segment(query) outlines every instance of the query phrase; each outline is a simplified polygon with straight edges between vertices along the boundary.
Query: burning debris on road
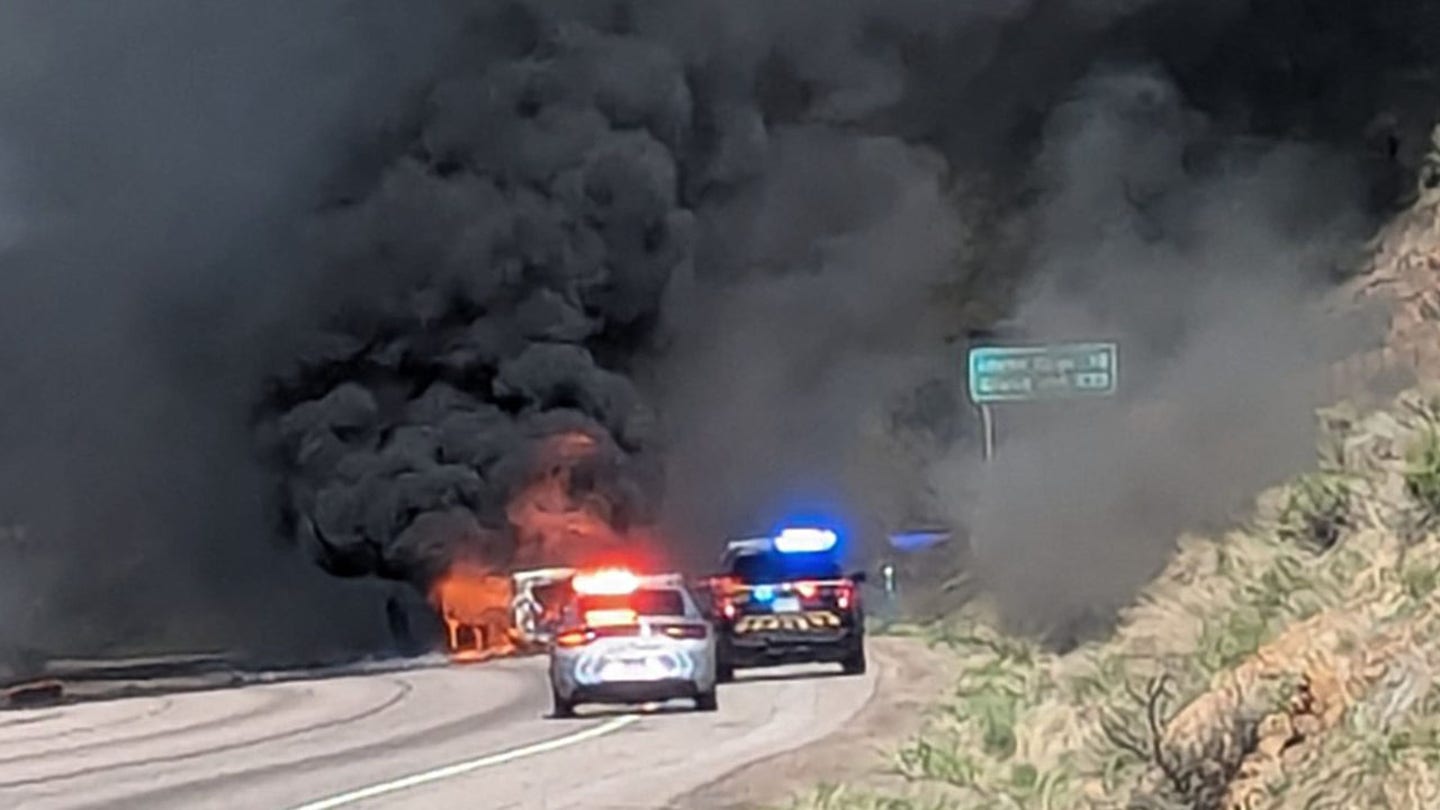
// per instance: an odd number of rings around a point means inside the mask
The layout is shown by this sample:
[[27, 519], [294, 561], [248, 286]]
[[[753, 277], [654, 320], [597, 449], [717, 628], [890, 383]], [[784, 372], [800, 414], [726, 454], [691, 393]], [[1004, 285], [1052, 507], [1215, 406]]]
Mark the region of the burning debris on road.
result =
[[431, 602], [445, 623], [447, 648], [459, 659], [472, 659], [512, 653], [516, 648], [511, 610], [514, 595], [510, 576], [487, 568], [471, 566], [462, 563], [454, 566], [437, 580], [431, 590]]

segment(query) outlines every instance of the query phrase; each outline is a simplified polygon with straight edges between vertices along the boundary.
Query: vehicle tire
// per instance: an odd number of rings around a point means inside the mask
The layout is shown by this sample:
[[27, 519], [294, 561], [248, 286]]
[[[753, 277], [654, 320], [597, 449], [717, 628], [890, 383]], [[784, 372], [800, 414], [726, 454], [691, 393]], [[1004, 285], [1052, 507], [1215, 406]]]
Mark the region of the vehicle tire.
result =
[[857, 675], [864, 674], [867, 669], [867, 663], [864, 643], [862, 639], [847, 658], [842, 661], [843, 672], [848, 675]]
[[716, 683], [729, 683], [735, 680], [735, 669], [732, 654], [726, 641], [722, 639], [716, 646]]
[[716, 691], [712, 690], [697, 694], [694, 699], [695, 709], [701, 712], [713, 712], [718, 710], [718, 703]]
[[575, 703], [562, 697], [559, 691], [552, 687], [552, 717], [558, 719], [566, 719], [575, 717]]

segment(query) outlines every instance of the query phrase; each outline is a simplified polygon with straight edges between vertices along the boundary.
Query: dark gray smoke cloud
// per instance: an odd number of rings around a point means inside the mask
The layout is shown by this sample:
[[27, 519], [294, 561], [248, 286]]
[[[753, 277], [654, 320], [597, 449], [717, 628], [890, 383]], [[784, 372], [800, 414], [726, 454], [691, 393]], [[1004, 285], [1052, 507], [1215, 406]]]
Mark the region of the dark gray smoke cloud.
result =
[[861, 521], [882, 503], [888, 467], [865, 454], [866, 431], [890, 399], [933, 372], [944, 329], [929, 304], [940, 284], [955, 276], [963, 228], [940, 182], [942, 161], [935, 155], [892, 138], [839, 135], [825, 128], [786, 128], [771, 133], [769, 162], [739, 243], [745, 250], [735, 261], [750, 272], [699, 279], [682, 307], [687, 327], [667, 359], [660, 396], [668, 427], [672, 522], [708, 537], [711, 555], [717, 539], [794, 515], [797, 510], [836, 509], [841, 520]]
[[[80, 10], [31, 1], [0, 8], [0, 363], [0, 524], [26, 526], [26, 572], [0, 594], [36, 618], [20, 639], [66, 621], [79, 641], [176, 636], [174, 616], [199, 616], [189, 635], [275, 637], [259, 605], [326, 625], [370, 603], [299, 564], [308, 555], [333, 572], [423, 581], [457, 555], [501, 565], [563, 552], [568, 535], [620, 537], [660, 516], [697, 561], [713, 552], [716, 535], [812, 500], [896, 519], [953, 504], [975, 530], [1006, 523], [1022, 485], [1106, 505], [1127, 494], [1132, 470], [1156, 467], [1153, 506], [1235, 462], [1218, 449], [1177, 472], [1166, 449], [1140, 440], [1074, 448], [1109, 474], [1036, 483], [1015, 443], [973, 513], [957, 487], [914, 497], [917, 456], [883, 456], [892, 405], [953, 384], [957, 352], [944, 342], [1021, 297], [1020, 318], [1047, 336], [1101, 330], [1126, 341], [1142, 399], [1195, 401], [1184, 430], [1230, 421], [1235, 399], [1208, 397], [1218, 379], [1272, 378], [1304, 360], [1308, 322], [1291, 314], [1291, 297], [1315, 287], [1302, 255], [1370, 190], [1387, 200], [1431, 113], [1424, 3], [1375, 9], [1338, 3], [1144, 2], [525, 2], [176, 4], [155, 1]], [[994, 583], [1012, 582], [1007, 559], [1053, 559], [1023, 575], [1043, 584], [1114, 532], [1162, 536], [1172, 528], [1107, 507], [1078, 544], [1038, 525], [1034, 549], [995, 533]], [[1292, 397], [1256, 395], [1246, 418], [1290, 426]], [[1056, 600], [1058, 615], [1124, 590], [1130, 575]], [[1336, 155], [1365, 155], [1376, 188], [1355, 190]], [[1235, 336], [1284, 348], [1229, 366]]]
[[1050, 119], [1034, 171], [1043, 193], [1030, 212], [1032, 279], [1014, 315], [1035, 341], [1105, 339], [1120, 343], [1120, 395], [1113, 400], [995, 407], [1000, 438], [997, 459], [984, 469], [947, 467], [948, 482], [971, 496], [953, 500], [957, 518], [969, 526], [979, 574], [1011, 619], [1064, 640], [1119, 606], [1163, 564], [1179, 533], [1235, 517], [1257, 490], [1314, 463], [1314, 422], [1307, 416], [1322, 402], [1324, 365], [1365, 344], [1358, 324], [1333, 320], [1316, 302], [1366, 231], [1359, 204], [1366, 190], [1353, 165], [1320, 145], [1226, 138], [1159, 73], [1132, 70], [1094, 75]]
[[256, 647], [298, 639], [317, 648], [357, 644], [377, 618], [357, 613], [375, 599], [340, 588], [267, 540], [266, 504], [245, 415], [265, 366], [266, 324], [284, 311], [305, 267], [290, 238], [317, 202], [317, 187], [347, 143], [381, 127], [421, 73], [414, 57], [442, 43], [449, 32], [424, 14], [393, 14], [384, 3], [350, 3], [354, 16], [338, 15], [335, 3], [137, 3], [72, 6], [24, 0], [0, 8], [0, 326], [0, 524], [22, 527], [25, 540], [0, 546], [4, 622], [0, 645], [21, 644], [79, 652], [160, 644]]
[[[775, 159], [743, 197], [701, 221], [720, 235], [701, 270], [685, 341], [672, 352], [664, 381], [674, 521], [712, 537], [750, 519], [771, 520], [813, 497], [873, 529], [946, 515], [975, 538], [984, 578], [1017, 616], [1048, 624], [1116, 604], [1149, 575], [1181, 528], [1226, 515], [1241, 496], [1309, 459], [1310, 370], [1353, 342], [1350, 328], [1321, 322], [1301, 303], [1326, 287], [1369, 224], [1370, 205], [1394, 203], [1431, 120], [1415, 89], [1436, 83], [1408, 71], [1427, 58], [1410, 47], [1417, 30], [1434, 30], [1417, 7], [1404, 10], [1405, 24], [1336, 4], [1271, 7], [1259, 28], [1241, 3], [1133, 2], [968, 5], [956, 18], [840, 14], [816, 25], [859, 48], [810, 47], [766, 65], [768, 126], [746, 143]], [[921, 434], [900, 430], [885, 412], [938, 382], [959, 389], [961, 347], [941, 341], [977, 327], [1006, 302], [1031, 340], [1109, 338], [1124, 342], [1128, 401], [1120, 409], [1009, 413], [1005, 464], [977, 470], [975, 442], [963, 442], [926, 482], [912, 468], [935, 462], [936, 448], [913, 445], [954, 431], [950, 417], [935, 417]], [[1375, 76], [1372, 95], [1315, 93], [1328, 82], [1354, 87]], [[775, 121], [823, 122], [819, 134]], [[1244, 67], [1234, 64], [1234, 41], [1243, 42]], [[1165, 428], [1141, 426], [1163, 414]], [[864, 75], [863, 90], [843, 84]]]

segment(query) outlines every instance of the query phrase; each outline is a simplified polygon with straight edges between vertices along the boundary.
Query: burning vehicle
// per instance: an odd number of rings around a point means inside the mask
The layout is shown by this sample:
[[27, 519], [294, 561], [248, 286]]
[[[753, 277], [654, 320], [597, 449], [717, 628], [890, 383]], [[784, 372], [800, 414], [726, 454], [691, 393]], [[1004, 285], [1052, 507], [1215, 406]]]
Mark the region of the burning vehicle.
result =
[[431, 591], [431, 603], [446, 625], [446, 651], [457, 660], [483, 660], [499, 656], [543, 652], [554, 636], [561, 609], [571, 594], [570, 582], [576, 571], [569, 567], [551, 567], [504, 574], [473, 566], [457, 566], [437, 582]]
[[511, 607], [516, 640], [521, 650], [527, 652], [542, 652], [554, 638], [560, 619], [562, 609], [573, 593], [572, 581], [577, 569], [569, 567], [553, 567], [515, 572], [512, 576], [514, 594]]
[[[593, 565], [595, 561], [641, 555], [648, 540], [634, 527], [617, 527], [610, 500], [596, 493], [587, 475], [603, 453], [596, 440], [580, 431], [566, 431], [539, 439], [531, 462], [532, 476], [508, 496], [505, 517], [514, 551], [503, 556], [466, 555], [450, 562], [444, 573], [429, 589], [430, 602], [446, 625], [446, 649], [456, 660], [483, 660], [499, 656], [543, 652], [551, 641], [577, 565]], [[465, 550], [464, 542], [447, 547]]]

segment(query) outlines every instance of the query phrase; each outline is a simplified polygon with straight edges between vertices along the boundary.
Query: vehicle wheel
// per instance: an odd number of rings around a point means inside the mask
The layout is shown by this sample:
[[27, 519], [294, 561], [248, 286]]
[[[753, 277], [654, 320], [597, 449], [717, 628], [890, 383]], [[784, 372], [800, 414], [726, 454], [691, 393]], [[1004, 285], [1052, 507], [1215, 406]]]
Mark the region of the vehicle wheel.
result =
[[731, 651], [727, 642], [722, 638], [716, 646], [716, 683], [728, 683], [735, 680], [735, 669]]
[[552, 717], [559, 719], [573, 718], [575, 715], [575, 703], [562, 697], [559, 691], [552, 687], [552, 700], [553, 706]]
[[842, 663], [844, 673], [850, 675], [855, 675], [864, 674], [867, 668], [867, 664], [864, 644], [863, 641], [858, 644], [856, 648]]
[[694, 699], [695, 707], [697, 711], [706, 712], [715, 712], [718, 708], [718, 704], [716, 692], [712, 690], [698, 694]]

